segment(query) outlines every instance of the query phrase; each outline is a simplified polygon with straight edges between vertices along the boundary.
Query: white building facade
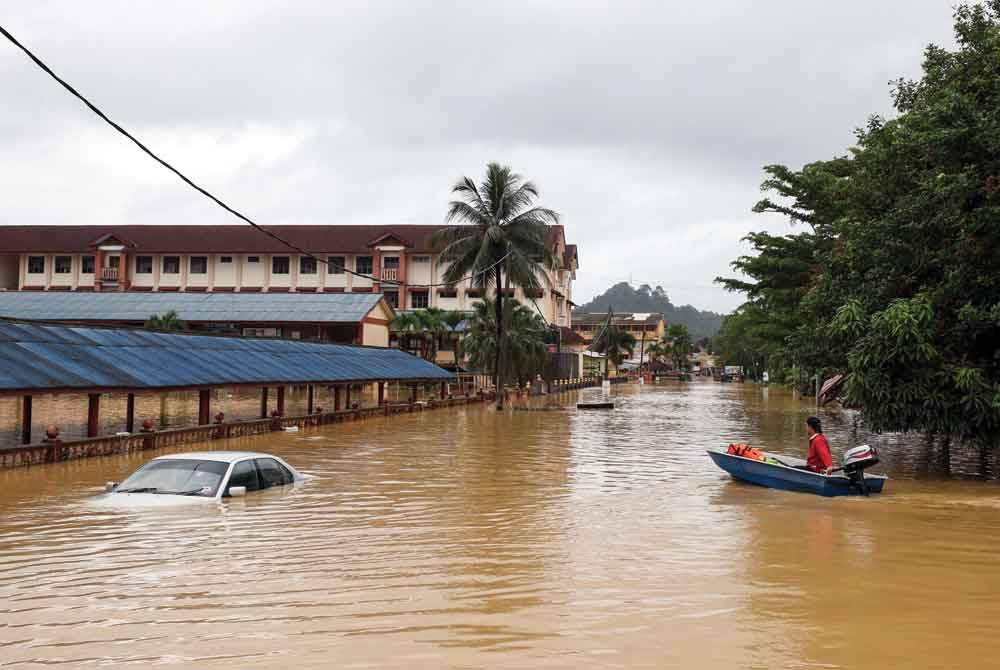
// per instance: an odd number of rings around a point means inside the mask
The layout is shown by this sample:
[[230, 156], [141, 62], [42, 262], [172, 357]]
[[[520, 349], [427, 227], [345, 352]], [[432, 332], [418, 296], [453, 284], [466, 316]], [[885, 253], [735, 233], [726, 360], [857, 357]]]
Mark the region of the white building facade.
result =
[[[395, 309], [436, 308], [467, 311], [482, 294], [470, 281], [446, 286], [442, 278], [446, 269], [430, 239], [440, 226], [274, 226], [272, 231], [313, 255], [300, 254], [246, 226], [0, 226], [0, 290], [34, 291], [272, 292], [295, 292], [381, 292]], [[544, 288], [528, 296], [519, 286], [512, 289], [514, 297], [527, 304], [535, 304], [548, 322], [569, 327], [573, 284], [578, 266], [577, 247], [566, 243], [562, 226], [550, 226], [549, 243], [560, 264], [549, 273]]]

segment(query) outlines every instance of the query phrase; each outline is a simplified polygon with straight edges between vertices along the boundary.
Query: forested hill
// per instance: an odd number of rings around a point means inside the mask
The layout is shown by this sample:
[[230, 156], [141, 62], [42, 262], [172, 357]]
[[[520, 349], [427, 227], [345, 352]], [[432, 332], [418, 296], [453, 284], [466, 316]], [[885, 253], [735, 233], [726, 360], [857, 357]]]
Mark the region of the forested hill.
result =
[[627, 282], [621, 282], [611, 287], [604, 293], [576, 309], [575, 313], [605, 312], [611, 307], [616, 312], [662, 312], [668, 324], [679, 323], [686, 325], [694, 339], [715, 336], [721, 325], [722, 315], [708, 311], [701, 311], [690, 305], [676, 306], [671, 303], [667, 294], [660, 285], [654, 289], [645, 284], [634, 290]]

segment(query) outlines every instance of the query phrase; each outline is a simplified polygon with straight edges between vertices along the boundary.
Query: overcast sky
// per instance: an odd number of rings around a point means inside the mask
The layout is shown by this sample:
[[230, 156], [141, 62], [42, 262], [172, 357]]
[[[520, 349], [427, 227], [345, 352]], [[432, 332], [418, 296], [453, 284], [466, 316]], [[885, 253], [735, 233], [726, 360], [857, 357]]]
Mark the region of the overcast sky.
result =
[[[890, 112], [889, 79], [918, 76], [925, 44], [951, 45], [952, 1], [932, 0], [720, 0], [713, 2], [606, 2], [567, 1], [229, 2], [58, 2], [5, 0], [0, 6], [0, 22], [93, 101], [170, 160], [255, 219], [266, 224], [389, 224], [442, 222], [452, 184], [462, 175], [478, 178], [489, 160], [503, 161], [538, 184], [544, 204], [561, 212], [568, 240], [580, 244], [581, 265], [574, 293], [579, 303], [620, 280], [664, 285], [674, 302], [727, 312], [741, 301], [711, 283], [745, 247], [738, 240], [750, 230], [789, 231], [782, 219], [751, 214], [766, 163], [796, 165], [842, 153], [870, 114]], [[0, 224], [234, 223], [232, 218], [190, 190], [99, 121], [9, 44], [0, 39], [0, 202]]]

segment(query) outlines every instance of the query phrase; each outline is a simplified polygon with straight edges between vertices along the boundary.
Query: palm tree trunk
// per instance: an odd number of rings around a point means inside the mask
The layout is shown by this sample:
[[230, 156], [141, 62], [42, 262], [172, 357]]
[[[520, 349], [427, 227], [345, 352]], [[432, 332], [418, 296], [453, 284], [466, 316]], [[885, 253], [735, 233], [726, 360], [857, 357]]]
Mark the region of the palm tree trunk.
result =
[[496, 288], [497, 294], [495, 307], [496, 325], [495, 377], [496, 397], [496, 409], [503, 409], [503, 378], [501, 364], [502, 356], [503, 324], [503, 296], [502, 273], [500, 263], [495, 267]]

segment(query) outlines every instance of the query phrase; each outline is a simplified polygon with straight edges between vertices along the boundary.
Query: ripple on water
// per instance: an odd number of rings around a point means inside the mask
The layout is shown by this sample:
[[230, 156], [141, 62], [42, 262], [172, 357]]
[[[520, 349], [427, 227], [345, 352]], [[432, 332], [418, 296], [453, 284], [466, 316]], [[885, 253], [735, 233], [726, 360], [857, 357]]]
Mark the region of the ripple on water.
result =
[[[169, 663], [201, 668], [350, 667], [658, 668], [682, 664], [698, 668], [769, 667], [891, 667], [916, 658], [922, 667], [972, 667], [999, 650], [992, 628], [1000, 610], [993, 595], [999, 590], [1000, 512], [994, 483], [933, 480], [927, 454], [904, 452], [905, 440], [856, 434], [851, 414], [822, 410], [835, 451], [861, 439], [881, 441], [892, 476], [888, 494], [878, 499], [831, 500], [746, 486], [729, 480], [706, 457], [703, 449], [742, 439], [772, 450], [802, 453], [801, 421], [816, 409], [776, 389], [697, 382], [657, 387], [616, 387], [614, 412], [506, 412], [476, 407], [341, 424], [318, 431], [257, 436], [209, 446], [272, 451], [317, 477], [301, 485], [228, 502], [167, 510], [108, 511], [86, 503], [107, 480], [119, 480], [149, 456], [122, 456], [0, 473], [0, 667], [94, 667]], [[594, 388], [581, 393], [586, 400], [602, 395]]]

